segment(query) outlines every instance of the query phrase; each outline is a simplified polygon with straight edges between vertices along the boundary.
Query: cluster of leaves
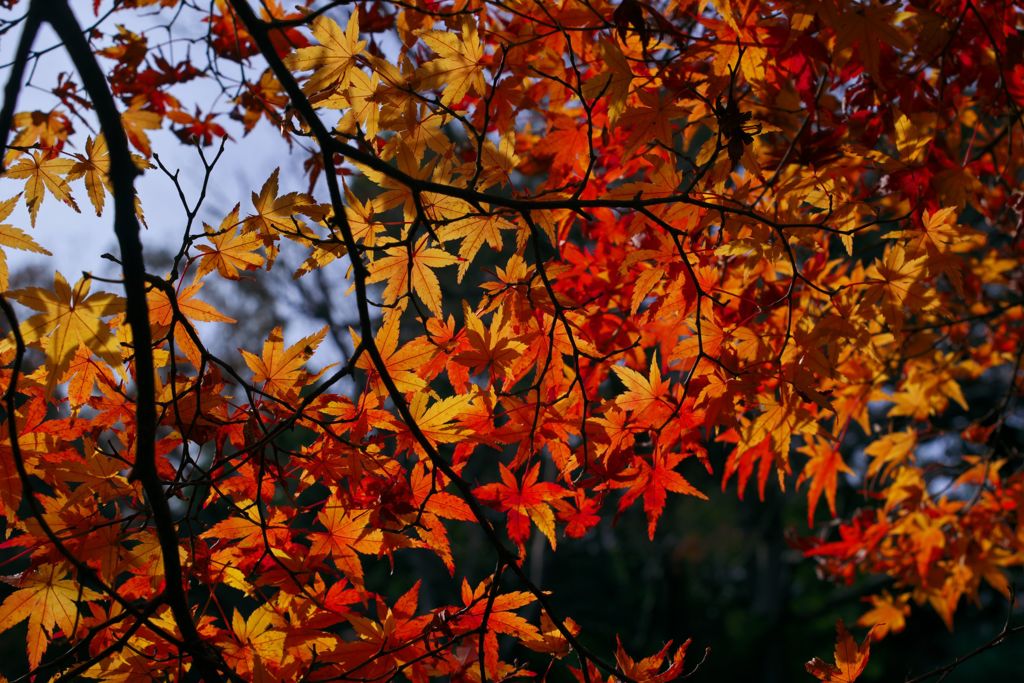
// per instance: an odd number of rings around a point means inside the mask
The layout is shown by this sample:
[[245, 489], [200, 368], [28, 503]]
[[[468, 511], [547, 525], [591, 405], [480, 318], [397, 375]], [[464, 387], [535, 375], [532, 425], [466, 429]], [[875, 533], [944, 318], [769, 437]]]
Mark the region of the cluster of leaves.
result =
[[[951, 628], [956, 608], [988, 585], [1009, 597], [1008, 570], [1024, 565], [1024, 469], [1004, 434], [1021, 389], [1024, 318], [1022, 126], [1024, 14], [1014, 3], [833, 1], [441, 0], [263, 3], [258, 14], [246, 0], [118, 2], [84, 35], [64, 3], [22, 0], [25, 14], [2, 27], [24, 33], [10, 77], [16, 95], [40, 23], [53, 22], [84, 84], [62, 76], [51, 110], [14, 113], [14, 97], [4, 103], [5, 178], [24, 187], [0, 205], [3, 219], [23, 200], [33, 225], [47, 194], [77, 210], [78, 180], [99, 215], [113, 194], [126, 298], [84, 279], [10, 291], [3, 259], [0, 280], [10, 331], [1, 348], [8, 432], [0, 448], [0, 506], [13, 590], [0, 605], [0, 630], [26, 620], [31, 669], [110, 680], [198, 676], [214, 680], [499, 680], [539, 673], [563, 657], [577, 678], [665, 681], [685, 675], [686, 643], [636, 661], [619, 646], [611, 660], [580, 643], [578, 627], [523, 569], [535, 533], [551, 547], [589, 534], [602, 519], [639, 505], [653, 539], [669, 493], [706, 498], [684, 471], [702, 468], [738, 491], [805, 487], [812, 528], [824, 497], [829, 525], [797, 544], [826, 574], [843, 582], [874, 573], [890, 578], [859, 622], [879, 638], [902, 629], [912, 605], [930, 605]], [[154, 162], [149, 132], [169, 128], [198, 146], [271, 130], [307, 160], [308, 189], [282, 188], [278, 170], [214, 227], [196, 219], [217, 160], [203, 156], [204, 195], [182, 204], [187, 228], [169, 274], [148, 274], [129, 234], [142, 212], [122, 190]], [[345, 362], [315, 371], [308, 366], [328, 328], [288, 344], [281, 328], [234, 360], [210, 352], [200, 324], [235, 322], [200, 296], [207, 281], [260, 277], [287, 243], [307, 254], [296, 279], [343, 260], [358, 321]], [[375, 588], [366, 569], [414, 552], [436, 556], [452, 577], [458, 602], [421, 607], [417, 582], [397, 596]], [[121, 15], [156, 9], [175, 27], [204, 25], [204, 55], [172, 63]], [[450, 538], [463, 527], [481, 534], [497, 565], [489, 577], [462, 576]], [[869, 654], [840, 626], [836, 666], [814, 660], [807, 669], [821, 680], [854, 680]], [[988, 414], [973, 413], [961, 387], [1002, 376], [1005, 394]], [[193, 107], [181, 85], [211, 80], [234, 105], [227, 114]], [[23, 229], [1, 226], [3, 247], [44, 251]], [[953, 437], [955, 456], [929, 460], [926, 444]], [[854, 515], [840, 518], [836, 498], [844, 479]], [[868, 440], [861, 463], [843, 445]], [[104, 118], [103, 97], [120, 107], [120, 117]], [[466, 298], [454, 307], [443, 292], [456, 286]], [[20, 324], [8, 299], [32, 311]]]

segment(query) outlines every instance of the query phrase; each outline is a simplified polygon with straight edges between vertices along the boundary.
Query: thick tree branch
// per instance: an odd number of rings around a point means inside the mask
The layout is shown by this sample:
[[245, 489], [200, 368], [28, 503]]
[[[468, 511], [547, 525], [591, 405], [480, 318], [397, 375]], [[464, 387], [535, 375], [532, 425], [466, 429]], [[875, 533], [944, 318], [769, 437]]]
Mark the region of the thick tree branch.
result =
[[179, 538], [156, 467], [155, 456], [156, 417], [154, 365], [148, 307], [146, 297], [146, 276], [139, 222], [136, 214], [134, 180], [139, 172], [132, 160], [127, 137], [111, 91], [76, 18], [65, 0], [33, 0], [33, 8], [46, 6], [46, 18], [63, 42], [93, 104], [110, 152], [110, 177], [114, 199], [114, 230], [119, 244], [126, 296], [126, 318], [131, 330], [135, 363], [136, 403], [136, 433], [135, 456], [132, 477], [140, 481], [150, 507], [161, 549], [165, 585], [164, 595], [184, 640], [184, 647], [193, 658], [199, 674], [205, 680], [222, 680], [218, 669], [231, 676], [231, 669], [218, 662], [198, 632], [189, 607], [183, 581], [184, 576], [179, 554]]

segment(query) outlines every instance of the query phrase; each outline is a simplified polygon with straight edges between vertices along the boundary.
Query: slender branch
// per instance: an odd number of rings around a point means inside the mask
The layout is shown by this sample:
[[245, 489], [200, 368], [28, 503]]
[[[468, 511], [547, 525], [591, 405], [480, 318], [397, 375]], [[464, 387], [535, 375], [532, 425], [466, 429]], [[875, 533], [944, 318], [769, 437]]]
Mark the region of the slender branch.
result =
[[949, 662], [917, 676], [905, 679], [905, 683], [921, 683], [938, 675], [940, 681], [945, 680], [950, 673], [965, 662], [976, 657], [981, 654], [1000, 645], [1013, 635], [1024, 632], [1024, 624], [1010, 627], [1010, 619], [1012, 615], [1014, 600], [1011, 592], [1009, 611], [1005, 622], [1001, 631], [988, 641], [966, 653], [955, 657]]
[[41, 25], [41, 4], [34, 2], [30, 6], [26, 19], [26, 23], [21, 35], [9, 77], [5, 87], [3, 107], [0, 111], [0, 173], [5, 172], [5, 158], [10, 130], [13, 124], [14, 112], [32, 47]]

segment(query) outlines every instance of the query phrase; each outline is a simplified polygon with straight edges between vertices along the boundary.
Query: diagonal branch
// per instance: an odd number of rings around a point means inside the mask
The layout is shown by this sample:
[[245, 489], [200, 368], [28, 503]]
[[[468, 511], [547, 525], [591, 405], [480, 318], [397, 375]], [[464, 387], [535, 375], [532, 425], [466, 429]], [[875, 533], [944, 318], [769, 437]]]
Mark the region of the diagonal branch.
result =
[[[343, 198], [336, 174], [332, 172], [334, 164], [333, 153], [338, 152], [347, 156], [348, 145], [339, 144], [317, 115], [292, 74], [284, 64], [271, 43], [267, 25], [260, 20], [246, 0], [231, 0], [232, 7], [256, 42], [262, 54], [297, 110], [301, 114], [322, 152], [326, 180], [334, 214], [333, 221], [341, 232], [351, 263], [363, 345], [397, 410], [415, 440], [427, 454], [433, 465], [452, 481], [476, 518], [501, 562], [505, 563], [554, 621], [561, 634], [580, 656], [583, 678], [589, 683], [587, 659], [625, 681], [632, 680], [615, 665], [604, 660], [584, 647], [561, 620], [554, 618], [555, 612], [546, 593], [533, 583], [521, 566], [517, 555], [502, 542], [482, 506], [473, 494], [471, 485], [444, 459], [417, 423], [403, 394], [397, 387], [375, 342], [368, 303], [366, 266], [359, 257], [359, 250], [345, 211]], [[351, 148], [359, 156], [351, 157], [359, 161], [370, 160], [369, 164], [375, 166], [383, 165], [392, 177], [415, 189], [420, 181], [396, 174], [396, 170], [378, 158]], [[521, 200], [525, 208], [533, 208], [531, 201]], [[440, 186], [454, 195], [456, 188]], [[478, 193], [470, 192], [475, 200]]]
[[14, 112], [32, 47], [39, 30], [42, 16], [41, 3], [33, 2], [30, 6], [26, 19], [26, 24], [20, 37], [10, 75], [4, 91], [4, 102], [0, 114], [0, 174], [5, 170], [4, 158], [7, 147], [10, 130], [13, 124]]

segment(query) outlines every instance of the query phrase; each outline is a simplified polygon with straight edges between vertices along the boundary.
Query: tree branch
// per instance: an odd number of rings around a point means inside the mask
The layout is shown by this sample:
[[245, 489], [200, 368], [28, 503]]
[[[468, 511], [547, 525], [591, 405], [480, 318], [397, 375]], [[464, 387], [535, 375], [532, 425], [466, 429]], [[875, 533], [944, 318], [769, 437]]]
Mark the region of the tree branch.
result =
[[65, 0], [33, 0], [32, 7], [42, 13], [46, 4], [46, 18], [63, 42], [93, 104], [109, 149], [110, 159], [109, 177], [113, 187], [114, 229], [119, 244], [126, 297], [126, 318], [131, 330], [135, 363], [136, 403], [136, 438], [135, 459], [131, 477], [140, 481], [152, 514], [161, 549], [165, 585], [164, 595], [183, 638], [184, 649], [193, 657], [199, 675], [205, 680], [224, 680], [218, 669], [233, 677], [232, 672], [208, 646], [198, 632], [189, 607], [183, 581], [184, 574], [179, 556], [179, 538], [156, 466], [155, 457], [156, 418], [154, 365], [148, 307], [146, 297], [146, 276], [139, 222], [136, 214], [134, 180], [139, 173], [131, 157], [127, 136], [110, 89], [79, 23]]

